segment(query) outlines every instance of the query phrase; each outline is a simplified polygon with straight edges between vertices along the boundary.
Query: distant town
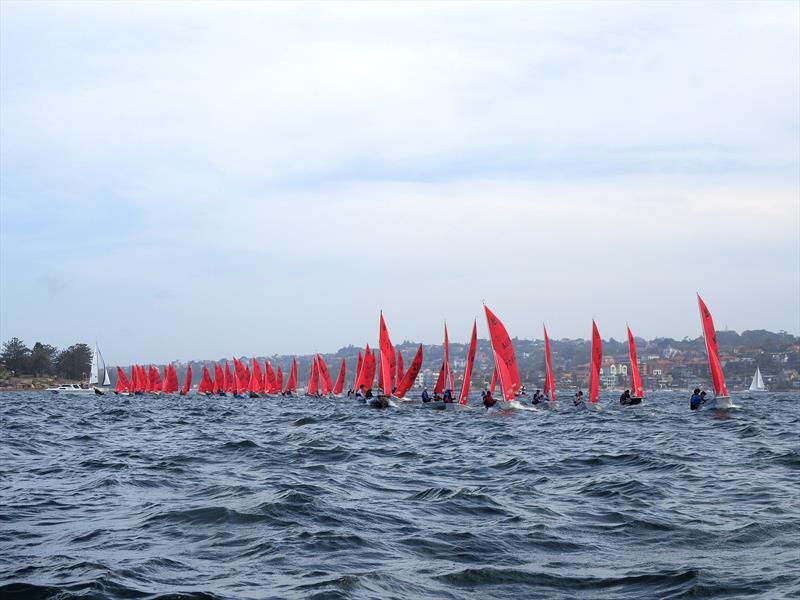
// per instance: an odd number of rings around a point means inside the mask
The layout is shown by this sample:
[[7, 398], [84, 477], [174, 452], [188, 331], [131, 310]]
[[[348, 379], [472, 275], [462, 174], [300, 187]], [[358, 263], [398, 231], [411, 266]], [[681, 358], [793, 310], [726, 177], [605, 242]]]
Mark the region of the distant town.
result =
[[[718, 331], [723, 370], [730, 390], [741, 390], [749, 386], [758, 366], [769, 391], [800, 390], [800, 338], [782, 331], [777, 333], [761, 330], [743, 331]], [[38, 342], [30, 349], [19, 339], [14, 338], [4, 344], [0, 359], [0, 389], [40, 388], [59, 380], [79, 381], [87, 377], [91, 360], [91, 348], [85, 344], [76, 344], [64, 350]], [[692, 339], [657, 338], [652, 340], [636, 338], [640, 370], [646, 390], [686, 390], [696, 387], [711, 388], [704, 338], [699, 337]], [[588, 387], [590, 341], [582, 339], [550, 340], [557, 389], [564, 391]], [[612, 338], [603, 342], [603, 360], [601, 372], [601, 388], [609, 390], [630, 388], [628, 343]], [[542, 386], [544, 379], [544, 344], [542, 340], [515, 339], [514, 344], [522, 381], [530, 390]], [[443, 345], [424, 344], [424, 364], [414, 387], [420, 389], [434, 386], [443, 358]], [[480, 389], [489, 385], [494, 363], [489, 340], [479, 339], [472, 381]], [[352, 384], [358, 352], [364, 349], [350, 345], [332, 353], [322, 354], [332, 371], [337, 371], [342, 358], [347, 362], [347, 387]], [[460, 388], [468, 348], [466, 344], [450, 343], [450, 355], [456, 388]], [[290, 355], [258, 355], [259, 360], [269, 359], [273, 365], [287, 372], [292, 359]], [[311, 365], [311, 355], [297, 356], [301, 386], [305, 384]], [[406, 369], [419, 344], [405, 341], [394, 346], [403, 353]], [[203, 364], [224, 361], [225, 356], [192, 361], [193, 370], [198, 376]], [[188, 362], [176, 360], [173, 364], [182, 378]], [[109, 368], [112, 384], [116, 381], [115, 368]], [[111, 357], [107, 357], [109, 367], [117, 366]]]

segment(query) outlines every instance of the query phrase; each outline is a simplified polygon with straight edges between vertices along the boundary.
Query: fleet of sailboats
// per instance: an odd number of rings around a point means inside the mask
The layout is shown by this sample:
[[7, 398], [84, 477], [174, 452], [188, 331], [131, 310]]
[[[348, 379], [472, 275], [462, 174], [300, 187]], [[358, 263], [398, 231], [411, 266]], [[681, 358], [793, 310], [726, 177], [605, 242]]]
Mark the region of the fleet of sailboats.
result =
[[[387, 406], [406, 401], [405, 396], [419, 375], [423, 360], [423, 347], [421, 343], [406, 371], [402, 354], [392, 343], [382, 310], [379, 317], [379, 345], [377, 355], [368, 342], [358, 354], [351, 393], [359, 397], [371, 395], [377, 374], [378, 392], [372, 404]], [[281, 367], [274, 368], [268, 359], [261, 365], [257, 359], [241, 360], [233, 357], [232, 363], [226, 360], [203, 366], [199, 382], [195, 390], [197, 394], [256, 398], [298, 395], [297, 359], [293, 358], [285, 386]], [[519, 403], [526, 390], [522, 384], [512, 339], [500, 318], [484, 304], [494, 366], [488, 397], [492, 398], [499, 383], [500, 397], [497, 409], [532, 409]], [[161, 373], [154, 365], [132, 365], [129, 374], [117, 366], [115, 393], [120, 395], [173, 394], [186, 395], [192, 393], [192, 368], [189, 364], [182, 386], [174, 364], [167, 364]], [[457, 398], [451, 365], [448, 326], [444, 325], [443, 357], [434, 389], [435, 397], [455, 406], [468, 406], [477, 346], [477, 319], [473, 324], [465, 368]], [[733, 408], [726, 385], [713, 319], [707, 306], [698, 293], [697, 297], [716, 408]], [[322, 354], [312, 356], [305, 392], [305, 396], [342, 398], [347, 374], [346, 360], [341, 360], [335, 382]], [[603, 356], [602, 340], [596, 321], [592, 320], [591, 351], [589, 359], [589, 403], [596, 406], [599, 401]], [[92, 388], [59, 386], [50, 391], [68, 393], [75, 388], [80, 392], [102, 394], [112, 383], [99, 347], [95, 344], [89, 381]], [[627, 331], [629, 354], [631, 394], [622, 404], [640, 404], [645, 395], [638, 363], [635, 337], [629, 325]], [[548, 327], [543, 324], [544, 362], [543, 406], [558, 407]], [[766, 391], [761, 373], [757, 367], [749, 392]]]

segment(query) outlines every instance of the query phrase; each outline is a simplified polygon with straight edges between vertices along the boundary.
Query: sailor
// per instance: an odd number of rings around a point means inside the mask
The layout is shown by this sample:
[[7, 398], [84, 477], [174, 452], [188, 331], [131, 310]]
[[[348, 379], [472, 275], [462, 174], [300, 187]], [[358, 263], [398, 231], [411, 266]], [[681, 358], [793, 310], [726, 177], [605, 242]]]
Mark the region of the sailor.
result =
[[543, 402], [543, 398], [544, 398], [539, 389], [537, 389], [534, 394], [532, 400], [532, 404], [535, 405], [540, 404], [538, 403]]
[[357, 398], [363, 398], [364, 396], [364, 384], [360, 384], [359, 388], [355, 395], [356, 395]]
[[579, 406], [584, 406], [583, 393], [580, 389], [574, 396], [574, 404], [577, 408]]
[[427, 388], [426, 387], [423, 391], [421, 396], [422, 402], [427, 403], [431, 401], [431, 398], [428, 392]]
[[486, 409], [490, 408], [496, 404], [496, 400], [492, 397], [491, 392], [487, 390], [488, 391], [482, 392], [483, 405]]
[[701, 396], [699, 388], [695, 388], [692, 395], [690, 399], [690, 410], [698, 410], [703, 402], [703, 398]]
[[630, 405], [631, 403], [631, 395], [630, 390], [625, 390], [622, 395], [621, 395], [619, 400], [621, 405]]
[[373, 398], [373, 395], [372, 388], [370, 388], [366, 390], [365, 398], [368, 400]]
[[351, 397], [354, 395], [353, 389], [351, 388], [349, 388], [347, 392], [346, 397], [350, 398]]
[[700, 392], [701, 404], [705, 404], [707, 400], [706, 398], [707, 394], [707, 392], [705, 391]]
[[453, 395], [451, 390], [447, 388], [444, 392], [443, 402], [448, 403], [453, 403]]

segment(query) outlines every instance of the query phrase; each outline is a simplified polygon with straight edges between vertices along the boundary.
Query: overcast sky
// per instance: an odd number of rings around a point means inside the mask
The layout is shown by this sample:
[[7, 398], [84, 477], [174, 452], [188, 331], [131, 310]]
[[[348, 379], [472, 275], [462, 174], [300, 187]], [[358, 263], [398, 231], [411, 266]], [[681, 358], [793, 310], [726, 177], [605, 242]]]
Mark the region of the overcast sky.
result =
[[543, 320], [553, 337], [590, 337], [593, 316], [604, 337], [624, 338], [626, 320], [641, 337], [701, 335], [694, 291], [702, 293], [720, 328], [800, 331], [800, 2], [628, 3], [296, 3], [48, 3], [0, 2], [0, 337], [67, 345], [97, 340], [110, 364], [254, 354], [328, 352], [350, 343], [377, 342], [379, 310], [383, 308], [393, 340], [440, 341], [444, 318], [454, 341], [467, 341], [474, 316], [485, 338], [483, 299], [518, 337], [540, 337]]

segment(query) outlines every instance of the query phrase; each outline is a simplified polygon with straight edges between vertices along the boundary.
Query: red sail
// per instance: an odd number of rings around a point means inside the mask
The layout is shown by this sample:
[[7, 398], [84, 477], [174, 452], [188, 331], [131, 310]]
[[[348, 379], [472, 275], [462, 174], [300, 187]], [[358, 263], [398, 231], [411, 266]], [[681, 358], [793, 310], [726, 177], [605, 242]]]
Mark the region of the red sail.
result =
[[716, 332], [711, 314], [701, 297], [697, 295], [707, 352], [712, 380], [716, 397], [727, 397], [728, 393], [719, 355], [719, 351]]
[[277, 392], [280, 393], [283, 389], [283, 373], [281, 368], [280, 365], [277, 369], [276, 378], [276, 382]]
[[396, 397], [401, 398], [404, 396], [414, 383], [422, 366], [423, 358], [423, 346], [420, 344], [417, 352], [409, 368], [405, 373], [402, 380], [398, 386], [394, 394]]
[[238, 377], [242, 384], [244, 386], [248, 384], [250, 379], [250, 375], [245, 366], [241, 361], [234, 357], [234, 371], [236, 376]]
[[435, 383], [434, 390], [434, 395], [440, 395], [443, 393], [445, 384], [445, 365], [443, 361], [442, 363], [436, 384]]
[[246, 390], [246, 384], [242, 380], [238, 374], [234, 374], [234, 381], [235, 385], [234, 390], [235, 394], [241, 396]]
[[267, 393], [273, 393], [280, 392], [280, 385], [278, 385], [276, 380], [275, 373], [270, 363], [267, 359], [264, 364], [264, 372], [265, 380], [264, 391]]
[[173, 393], [178, 391], [179, 387], [179, 383], [176, 370], [172, 364], [168, 364], [165, 368], [165, 376], [163, 384], [162, 391], [166, 393]]
[[253, 359], [252, 362], [252, 370], [251, 377], [249, 381], [249, 390], [256, 393], [259, 393], [263, 391], [264, 384], [260, 366], [257, 360]]
[[201, 379], [197, 389], [197, 392], [201, 394], [212, 392], [214, 388], [214, 384], [211, 380], [208, 368], [205, 364], [201, 373]]
[[119, 393], [126, 392], [130, 391], [130, 384], [126, 375], [124, 371], [119, 367], [117, 367], [117, 381], [115, 389], [115, 392]]
[[[293, 358], [292, 365], [289, 374], [287, 383], [284, 392], [287, 393], [297, 393], [297, 367], [296, 358]], [[280, 378], [281, 375], [280, 368], [278, 374]]]
[[356, 389], [357, 391], [362, 384], [365, 390], [370, 389], [373, 385], [376, 368], [376, 359], [374, 354], [367, 343], [366, 347], [361, 370], [358, 379]]
[[357, 364], [355, 374], [354, 385], [353, 389], [356, 391], [358, 390], [359, 380], [363, 364], [363, 359], [361, 351], [359, 351], [357, 360]]
[[316, 358], [313, 358], [310, 372], [309, 381], [306, 391], [307, 395], [315, 396], [318, 392], [319, 386], [319, 370], [317, 360]]
[[346, 365], [344, 357], [341, 362], [340, 368], [335, 384], [333, 388], [333, 394], [338, 396], [342, 394], [345, 379], [346, 375]]
[[516, 399], [516, 392], [521, 388], [521, 383], [513, 345], [506, 329], [502, 323], [492, 312], [488, 307], [484, 305], [498, 375], [504, 399], [510, 401]]
[[215, 375], [213, 385], [213, 393], [216, 394], [220, 392], [225, 392], [226, 387], [224, 373], [219, 363], [214, 363], [214, 371]]
[[402, 352], [399, 349], [397, 352], [397, 367], [395, 379], [395, 384], [398, 388], [402, 380], [404, 375], [404, 364]]
[[394, 375], [396, 368], [396, 358], [395, 353], [384, 318], [381, 311], [380, 317], [379, 334], [381, 361], [382, 386], [384, 394], [388, 396], [391, 395], [394, 384]]
[[627, 328], [629, 347], [629, 351], [631, 367], [631, 383], [633, 396], [639, 398], [644, 397], [644, 391], [639, 371], [637, 357], [635, 341], [634, 337], [629, 326]]
[[599, 395], [599, 378], [602, 361], [602, 341], [598, 329], [593, 319], [592, 332], [591, 357], [590, 384], [589, 385], [589, 398], [591, 403], [597, 403]]
[[553, 376], [551, 358], [551, 354], [549, 338], [546, 327], [544, 327], [545, 359], [545, 363], [546, 371], [544, 389], [544, 394], [549, 400], [554, 401], [556, 400], [556, 390]]
[[149, 382], [150, 392], [160, 392], [163, 387], [163, 383], [161, 377], [157, 368], [150, 364], [149, 371]]
[[317, 362], [319, 373], [321, 392], [325, 397], [333, 390], [333, 381], [327, 366], [321, 355], [317, 354]]
[[180, 393], [183, 395], [187, 395], [191, 387], [192, 381], [192, 368], [190, 363], [187, 368], [187, 371], [184, 383]]
[[226, 359], [225, 364], [225, 371], [224, 375], [225, 387], [225, 391], [231, 393], [235, 392], [235, 384], [233, 376], [231, 373], [228, 361]]
[[464, 379], [459, 399], [460, 404], [465, 405], [468, 403], [468, 399], [471, 382], [471, 376], [476, 353], [477, 343], [477, 325], [475, 320], [474, 322], [472, 335], [464, 375]]
[[451, 367], [449, 361], [449, 345], [448, 332], [446, 322], [444, 328], [444, 360], [446, 380], [447, 389], [451, 389], [451, 393], [454, 393], [454, 388], [453, 377]]
[[497, 368], [495, 367], [492, 375], [489, 392], [490, 392], [490, 395], [493, 395], [495, 391], [497, 379]]

